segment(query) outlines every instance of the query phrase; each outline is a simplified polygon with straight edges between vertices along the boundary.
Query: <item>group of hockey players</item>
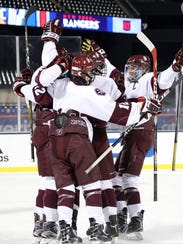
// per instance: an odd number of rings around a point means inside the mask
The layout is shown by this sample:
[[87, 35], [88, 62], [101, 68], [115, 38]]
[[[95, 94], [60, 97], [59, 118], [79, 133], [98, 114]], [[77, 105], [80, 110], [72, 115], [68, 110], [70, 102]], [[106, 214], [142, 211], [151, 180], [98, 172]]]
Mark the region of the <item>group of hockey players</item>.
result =
[[[28, 69], [23, 70], [20, 77], [16, 77], [13, 87], [14, 93], [25, 98], [27, 102], [31, 100], [36, 117], [32, 140], [36, 150], [40, 183], [36, 199], [35, 220], [33, 233], [34, 239], [33, 243], [82, 243], [82, 237], [77, 236], [77, 229], [80, 225], [77, 220], [80, 203], [80, 194], [83, 194], [87, 211], [89, 224], [86, 235], [89, 241], [111, 242], [123, 234], [128, 240], [128, 235], [134, 234], [134, 238], [138, 238], [138, 233], [143, 232], [143, 218], [144, 210], [142, 209], [139, 188], [139, 179], [146, 153], [152, 147], [154, 140], [153, 116], [161, 113], [161, 104], [154, 96], [153, 72], [151, 72], [151, 59], [145, 55], [133, 55], [128, 59], [123, 72], [114, 67], [107, 58], [106, 52], [93, 40], [85, 39], [81, 45], [81, 53], [76, 55], [70, 53], [59, 44], [59, 39], [62, 34], [63, 26], [59, 24], [59, 19], [55, 18], [47, 23], [44, 27], [41, 39], [44, 43], [42, 53], [42, 65], [34, 72]], [[119, 124], [125, 131], [131, 124], [139, 123], [123, 138], [122, 147], [116, 162], [113, 161], [112, 152], [109, 152], [87, 175], [86, 170], [109, 146], [106, 127], [108, 122]], [[171, 65], [165, 70], [158, 73], [157, 82], [157, 92], [160, 96], [170, 87], [183, 66], [183, 49], [179, 49]]]

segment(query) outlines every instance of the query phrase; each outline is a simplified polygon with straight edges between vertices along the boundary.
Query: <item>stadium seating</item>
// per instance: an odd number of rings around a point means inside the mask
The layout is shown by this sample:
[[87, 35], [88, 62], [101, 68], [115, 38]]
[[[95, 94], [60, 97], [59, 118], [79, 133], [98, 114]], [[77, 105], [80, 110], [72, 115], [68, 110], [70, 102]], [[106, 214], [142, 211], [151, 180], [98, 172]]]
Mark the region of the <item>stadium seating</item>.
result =
[[20, 1], [14, 0], [8, 1], [10, 0], [4, 0], [0, 1], [0, 7], [16, 8], [20, 8], [27, 9], [31, 6], [33, 5], [37, 6], [38, 10], [43, 10], [59, 12], [67, 12], [77, 14], [84, 14], [102, 16], [126, 17], [125, 13], [121, 10], [117, 3], [113, 0], [99, 0], [101, 1], [95, 0], [63, 0], [22, 0]]
[[[1, 123], [0, 132], [7, 132], [6, 129], [12, 128], [17, 128], [17, 112], [18, 114], [17, 108], [17, 104], [0, 104], [0, 117]], [[162, 114], [158, 115], [158, 120], [157, 127], [159, 131], [170, 131], [175, 129], [175, 117], [176, 119], [175, 112], [176, 112], [174, 107], [165, 105]], [[21, 130], [24, 131], [29, 130], [29, 111], [26, 104], [22, 104], [20, 107], [21, 119]], [[121, 126], [115, 125], [117, 124], [108, 123], [108, 124], [107, 128], [108, 132], [117, 132], [121, 131]], [[182, 129], [183, 121], [183, 114], [181, 110], [180, 119], [180, 123]]]

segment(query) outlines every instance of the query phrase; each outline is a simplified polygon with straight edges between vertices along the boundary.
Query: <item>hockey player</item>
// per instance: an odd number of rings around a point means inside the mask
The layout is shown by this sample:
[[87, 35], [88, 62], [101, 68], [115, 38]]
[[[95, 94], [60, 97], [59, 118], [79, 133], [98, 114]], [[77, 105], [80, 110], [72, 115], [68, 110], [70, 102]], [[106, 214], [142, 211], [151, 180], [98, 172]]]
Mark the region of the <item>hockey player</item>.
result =
[[[69, 68], [72, 57], [74, 56], [73, 54], [68, 52], [65, 48], [58, 44], [60, 36], [61, 36], [63, 28], [63, 27], [64, 26], [59, 24], [59, 20], [60, 19], [56, 18], [47, 22], [45, 25], [43, 29], [43, 33], [40, 40], [44, 41], [43, 52], [43, 53], [46, 52], [46, 55], [42, 55], [42, 65], [46, 67], [50, 67], [53, 63], [59, 56], [66, 55], [68, 59], [68, 60], [67, 64]], [[82, 242], [82, 239], [78, 236], [77, 235], [77, 219], [79, 206], [80, 196], [80, 191], [79, 187], [75, 186], [75, 198], [73, 210], [72, 222], [72, 226], [70, 230], [69, 236], [69, 240], [72, 242]], [[63, 77], [69, 76], [69, 70], [66, 69], [62, 74]]]
[[[49, 156], [50, 155], [49, 151], [48, 130], [48, 126], [44, 124], [46, 121], [51, 119], [52, 113], [48, 108], [41, 112], [36, 105], [35, 101], [32, 105], [35, 114], [36, 112], [35, 125], [36, 125], [34, 129], [32, 138], [33, 144], [36, 149], [37, 160], [38, 166], [38, 173], [40, 177], [40, 183], [37, 196], [36, 197], [36, 204], [34, 216], [35, 218], [35, 223], [33, 233], [34, 239], [33, 243], [39, 243], [42, 234], [44, 231], [44, 235], [50, 234], [50, 227], [49, 229], [45, 222], [48, 220], [53, 229], [52, 238], [56, 231], [55, 229], [56, 227], [55, 221], [56, 222], [58, 217], [57, 214], [57, 193]], [[13, 89], [15, 93], [19, 96], [24, 97], [24, 94], [21, 93], [19, 89], [21, 85], [30, 83], [32, 74], [32, 71], [28, 69], [24, 69], [22, 72], [22, 77], [17, 77], [13, 85]]]
[[[118, 203], [118, 213], [119, 227], [121, 232], [125, 232], [128, 234], [136, 232], [143, 231], [143, 216], [144, 210], [141, 209], [141, 204], [139, 188], [139, 177], [142, 169], [145, 156], [148, 151], [152, 146], [154, 142], [154, 137], [153, 122], [151, 116], [143, 119], [136, 128], [131, 131], [123, 140], [123, 147], [117, 159], [116, 164], [117, 175], [115, 180], [116, 192]], [[119, 88], [124, 94], [127, 101], [136, 99], [139, 95], [145, 96], [149, 98], [153, 97], [153, 80], [152, 82], [153, 73], [150, 72], [151, 66], [150, 58], [145, 55], [133, 55], [128, 59], [123, 73], [118, 70], [107, 60], [105, 61], [108, 65], [108, 75], [114, 78]], [[183, 49], [180, 49], [175, 56], [175, 58], [171, 66], [167, 69], [158, 73], [158, 95], [162, 95], [172, 84], [175, 78], [180, 71], [183, 64]], [[91, 50], [100, 50], [101, 48], [93, 41], [90, 40], [86, 42], [92, 44]], [[130, 219], [130, 223], [126, 226], [127, 217], [126, 206], [127, 206]], [[103, 49], [102, 53], [106, 55]]]
[[[119, 236], [118, 226], [117, 221], [117, 205], [115, 193], [112, 183], [111, 179], [115, 178], [115, 171], [113, 158], [112, 151], [99, 163], [101, 175], [102, 202], [103, 208], [104, 219], [106, 224], [105, 228], [105, 232], [115, 238]], [[114, 101], [120, 101], [121, 97], [121, 93], [118, 89], [116, 84], [111, 78], [107, 79], [103, 77], [105, 70], [105, 62], [104, 57], [100, 54], [94, 51], [83, 51], [83, 53], [89, 55], [94, 61], [95, 66], [94, 71], [96, 75], [95, 79], [92, 83], [92, 85], [101, 89], [110, 95]], [[93, 128], [93, 139], [92, 141], [95, 152], [98, 158], [109, 146], [110, 147], [106, 129], [107, 125], [107, 122], [90, 117], [88, 118], [92, 124]]]
[[[94, 40], [86, 39], [84, 39], [82, 43], [81, 48], [82, 52], [86, 53], [89, 52], [93, 52], [98, 53], [98, 55], [104, 59], [105, 63], [104, 68], [103, 66], [103, 71], [102, 75], [106, 77], [109, 77], [113, 79], [117, 85], [118, 88], [121, 92], [120, 100], [123, 101], [127, 100], [123, 97], [124, 89], [125, 91], [124, 82], [124, 76], [122, 72], [115, 68], [110, 62], [107, 58], [107, 55], [105, 51], [97, 44], [96, 44]], [[113, 176], [112, 175], [111, 179], [114, 185], [113, 186], [113, 190], [115, 191], [115, 195], [117, 210], [117, 223], [119, 231], [122, 232], [126, 229], [127, 225], [127, 213], [126, 202], [123, 194], [121, 194], [121, 186], [116, 185], [116, 183]], [[107, 165], [112, 165], [112, 163], [109, 159], [111, 154], [112, 156], [112, 152], [104, 158], [100, 163], [99, 165], [101, 169], [101, 175], [103, 172], [105, 176], [106, 173], [105, 166], [105, 164], [103, 168], [103, 162], [106, 162]], [[110, 222], [107, 222], [106, 226], [107, 226], [106, 232], [108, 233], [112, 231], [110, 227]], [[99, 156], [106, 150], [102, 149], [104, 150], [98, 151], [101, 153], [97, 156]], [[121, 205], [121, 202], [126, 203]], [[103, 130], [103, 134], [104, 136], [104, 132]], [[98, 150], [100, 150], [99, 148], [98, 146]], [[104, 215], [105, 217], [105, 213], [104, 211]], [[108, 143], [107, 140], [106, 143]]]
[[[143, 165], [146, 154], [154, 144], [154, 134], [153, 119], [149, 117], [143, 119], [136, 128], [129, 133], [123, 140], [123, 148], [119, 155], [117, 159], [116, 165], [119, 176], [117, 176], [117, 182], [121, 181], [120, 185], [122, 186], [122, 197], [125, 197], [128, 211], [130, 219], [126, 232], [128, 234], [135, 232], [143, 231], [143, 216], [144, 210], [142, 210], [141, 203], [139, 187], [139, 179], [140, 175]], [[141, 94], [142, 96], [153, 97], [153, 83], [152, 79], [154, 73], [150, 72], [151, 66], [150, 57], [143, 55], [133, 55], [127, 60], [127, 64], [125, 65], [124, 76], [125, 91], [124, 94], [128, 100], [134, 99]], [[183, 52], [181, 49], [177, 54], [175, 59], [172, 65], [167, 69], [163, 71], [158, 73], [157, 83], [158, 85], [158, 95], [162, 95], [172, 84], [177, 75], [177, 72], [180, 72], [181, 62], [183, 59]], [[123, 206], [120, 207], [123, 209]]]
[[[34, 216], [34, 227], [33, 234], [34, 238], [33, 243], [39, 243], [42, 237], [46, 239], [55, 239], [57, 235], [57, 227], [56, 223], [58, 219], [57, 206], [57, 195], [54, 177], [50, 161], [51, 160], [50, 156], [51, 152], [49, 145], [48, 132], [48, 128], [47, 121], [51, 119], [53, 115], [52, 106], [52, 98], [48, 106], [41, 107], [37, 105], [35, 101], [32, 100], [32, 108], [36, 115], [35, 118], [35, 127], [33, 132], [32, 141], [36, 149], [37, 160], [38, 170], [38, 174], [40, 178], [40, 183], [38, 191], [36, 198], [36, 204]], [[24, 97], [24, 94], [20, 92], [20, 87], [24, 84], [29, 84], [31, 80], [32, 71], [28, 69], [22, 70], [22, 77], [17, 77], [13, 85], [13, 89], [16, 94], [21, 97]]]
[[[33, 133], [33, 143], [36, 149], [36, 153], [38, 162], [38, 171], [40, 178], [40, 185], [36, 199], [36, 207], [34, 215], [35, 217], [35, 224], [33, 232], [33, 236], [35, 237], [33, 241], [34, 244], [39, 243], [43, 243], [45, 244], [50, 242], [53, 243], [57, 240], [58, 231], [57, 220], [58, 220], [57, 203], [58, 197], [51, 163], [50, 163], [53, 158], [52, 151], [50, 145], [48, 134], [49, 125], [48, 121], [52, 119], [54, 114], [52, 108], [52, 97], [48, 95], [46, 104], [42, 103], [41, 105], [37, 104], [37, 103], [32, 96], [32, 99], [34, 110], [36, 114], [35, 126]], [[76, 194], [74, 204], [73, 214], [72, 219], [72, 226], [74, 226], [74, 229], [71, 228], [69, 238], [71, 242], [77, 241], [78, 243], [83, 242], [81, 238], [77, 236], [74, 230], [76, 230], [76, 213], [78, 209], [79, 201], [79, 192], [76, 188]], [[26, 68], [23, 72], [22, 77], [17, 77], [14, 83], [13, 89], [16, 94], [22, 97], [25, 95], [20, 91], [20, 87], [29, 83], [25, 75], [26, 70], [26, 76], [29, 72]]]

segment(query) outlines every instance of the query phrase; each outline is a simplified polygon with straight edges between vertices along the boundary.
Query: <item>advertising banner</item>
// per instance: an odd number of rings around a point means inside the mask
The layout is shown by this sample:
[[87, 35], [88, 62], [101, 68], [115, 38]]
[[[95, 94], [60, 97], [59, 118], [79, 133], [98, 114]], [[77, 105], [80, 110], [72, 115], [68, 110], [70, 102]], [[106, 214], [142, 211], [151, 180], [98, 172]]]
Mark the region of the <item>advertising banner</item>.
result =
[[[37, 171], [37, 160], [35, 154], [35, 162], [31, 162], [31, 153], [30, 138], [30, 134], [0, 134], [0, 172], [22, 172]], [[158, 144], [157, 159], [158, 169], [171, 169], [172, 159], [173, 155], [174, 137], [174, 132], [158, 132]], [[181, 150], [181, 145], [183, 145], [183, 132], [179, 132], [178, 139], [176, 157], [176, 169], [183, 169], [183, 160]], [[144, 165], [144, 169], [153, 169], [153, 148], [151, 148], [147, 154], [145, 160]], [[112, 149], [114, 161], [114, 163], [118, 155], [118, 154], [122, 147], [121, 143], [119, 143]], [[108, 133], [109, 141], [111, 145], [120, 135], [119, 133]]]
[[[96, 16], [86, 15], [70, 14], [66, 14], [58, 12], [40, 11], [36, 11], [29, 17], [28, 22], [28, 26], [37, 27], [43, 27], [45, 23], [54, 18], [59, 17], [60, 23], [64, 25], [64, 28], [84, 30], [99, 31], [117, 33], [136, 34], [141, 31], [141, 19], [129, 18], [110, 17], [106, 16]], [[25, 26], [25, 15], [27, 11], [26, 9], [22, 9], [6, 8], [0, 7], [0, 24], [12, 25], [19, 26]]]

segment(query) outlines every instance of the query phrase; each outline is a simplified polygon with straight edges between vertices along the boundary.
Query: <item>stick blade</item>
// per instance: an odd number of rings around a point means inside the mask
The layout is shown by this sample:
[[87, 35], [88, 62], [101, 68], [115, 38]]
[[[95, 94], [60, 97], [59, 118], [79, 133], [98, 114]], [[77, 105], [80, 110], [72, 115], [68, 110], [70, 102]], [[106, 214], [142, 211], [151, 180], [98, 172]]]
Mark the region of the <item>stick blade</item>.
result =
[[155, 46], [154, 45], [143, 32], [139, 32], [137, 35], [137, 38], [148, 48], [151, 53], [154, 48], [155, 50]]
[[28, 9], [28, 10], [25, 15], [25, 21], [27, 21], [31, 14], [35, 12], [37, 10], [37, 6], [33, 5]]

